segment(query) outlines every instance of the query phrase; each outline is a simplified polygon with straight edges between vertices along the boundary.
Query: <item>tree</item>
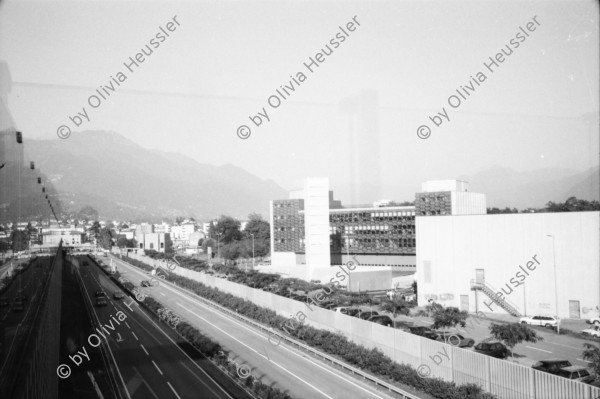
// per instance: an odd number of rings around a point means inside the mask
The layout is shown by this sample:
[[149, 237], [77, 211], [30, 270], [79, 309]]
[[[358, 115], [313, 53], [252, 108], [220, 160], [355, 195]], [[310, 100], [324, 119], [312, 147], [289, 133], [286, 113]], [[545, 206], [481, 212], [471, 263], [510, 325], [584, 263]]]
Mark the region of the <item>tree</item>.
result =
[[110, 249], [112, 245], [112, 232], [109, 228], [105, 227], [100, 229], [100, 231], [97, 237], [98, 243], [101, 247], [105, 249], [110, 250]]
[[444, 341], [446, 336], [446, 329], [448, 328], [455, 327], [460, 324], [462, 326], [466, 326], [466, 320], [469, 315], [467, 311], [460, 311], [458, 308], [454, 307], [443, 308], [440, 304], [435, 304], [439, 306], [434, 308], [433, 317], [434, 322], [432, 328], [436, 329], [440, 328], [444, 329]]
[[392, 313], [395, 319], [397, 313], [408, 314], [410, 308], [410, 304], [401, 298], [396, 296], [393, 300], [386, 300], [380, 304], [380, 309], [384, 311]]
[[102, 228], [99, 222], [97, 221], [95, 221], [92, 226], [89, 230], [91, 236], [95, 238], [97, 238], [100, 233], [100, 231]]
[[249, 220], [244, 230], [250, 249], [250, 255], [252, 255], [252, 233], [254, 236], [254, 254], [257, 256], [265, 256], [269, 254], [270, 250], [270, 225], [267, 221], [263, 220], [261, 215], [253, 213], [248, 216]]
[[589, 360], [591, 364], [590, 365], [594, 371], [596, 375], [600, 375], [600, 349], [594, 345], [587, 343], [583, 344], [586, 349], [583, 353], [583, 360]]
[[576, 197], [572, 196], [567, 199], [564, 203], [555, 203], [551, 201], [546, 204], [545, 210], [548, 212], [572, 212], [591, 211], [600, 210], [600, 202], [594, 200], [590, 201], [577, 199]]
[[530, 342], [534, 343], [543, 340], [543, 337], [538, 335], [535, 331], [523, 324], [518, 323], [504, 324], [498, 324], [492, 323], [489, 328], [491, 337], [502, 342], [510, 349], [512, 355], [513, 347], [522, 342]]
[[11, 248], [14, 252], [18, 252], [27, 249], [27, 244], [28, 240], [26, 231], [19, 230], [15, 230], [12, 231], [10, 239], [11, 243]]
[[242, 234], [240, 230], [241, 223], [237, 220], [229, 216], [222, 215], [219, 219], [215, 227], [215, 232], [218, 236], [220, 233], [220, 242], [223, 244], [228, 244], [234, 241], [238, 241], [242, 238]]
[[175, 222], [177, 225], [181, 225], [181, 223], [183, 223], [185, 219], [185, 218], [181, 216], [177, 216], [179, 217], [176, 217]]

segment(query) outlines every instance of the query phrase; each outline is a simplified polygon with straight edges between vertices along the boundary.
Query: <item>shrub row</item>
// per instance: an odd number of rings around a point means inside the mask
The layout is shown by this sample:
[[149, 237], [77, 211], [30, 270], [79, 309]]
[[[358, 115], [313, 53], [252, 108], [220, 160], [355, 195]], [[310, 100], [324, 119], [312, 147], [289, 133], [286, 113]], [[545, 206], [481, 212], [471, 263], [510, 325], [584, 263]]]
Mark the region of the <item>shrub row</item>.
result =
[[[348, 340], [345, 336], [325, 330], [320, 330], [307, 325], [300, 321], [298, 327], [292, 328], [291, 335], [311, 346], [342, 359], [346, 362], [358, 368], [366, 370], [383, 379], [404, 384], [441, 399], [495, 399], [494, 395], [483, 391], [481, 387], [475, 384], [458, 385], [453, 382], [448, 382], [438, 378], [421, 378], [415, 369], [406, 364], [398, 364], [377, 349], [367, 349]], [[207, 286], [199, 282], [170, 273], [167, 280], [179, 286], [190, 290], [200, 296], [210, 300], [266, 325], [277, 328], [283, 332], [283, 325], [287, 324], [286, 333], [290, 330], [288, 319], [278, 315], [272, 310], [258, 306], [249, 301], [243, 299]], [[130, 263], [147, 270], [149, 266], [136, 260]]]

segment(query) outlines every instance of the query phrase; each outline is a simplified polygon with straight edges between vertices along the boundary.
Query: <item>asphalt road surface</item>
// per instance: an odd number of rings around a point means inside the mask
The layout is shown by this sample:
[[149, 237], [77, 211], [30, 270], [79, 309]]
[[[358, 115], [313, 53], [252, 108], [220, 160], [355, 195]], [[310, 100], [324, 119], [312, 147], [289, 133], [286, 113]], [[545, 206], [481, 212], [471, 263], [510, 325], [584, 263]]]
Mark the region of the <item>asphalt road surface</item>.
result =
[[[94, 306], [95, 316], [104, 327], [100, 332], [106, 336], [113, 356], [118, 367], [118, 377], [126, 387], [129, 395], [132, 399], [205, 398], [230, 398], [232, 397], [207, 375], [201, 367], [184, 353], [175, 342], [160, 329], [153, 320], [142, 311], [136, 301], [128, 296], [120, 300], [114, 300], [113, 293], [121, 290], [99, 268], [88, 261], [88, 265], [79, 267], [84, 283], [84, 291]], [[100, 289], [106, 293], [108, 306], [96, 306], [95, 292]], [[117, 314], [120, 310], [127, 318]], [[100, 336], [99, 332], [94, 331], [95, 335]], [[92, 344], [97, 342], [92, 338]]]
[[[265, 383], [286, 391], [290, 396], [298, 398], [358, 398], [391, 398], [388, 393], [373, 386], [309, 355], [284, 344], [275, 346], [268, 342], [268, 336], [255, 328], [228, 316], [198, 300], [197, 297], [169, 283], [161, 281], [159, 286], [144, 288], [144, 293], [153, 297], [165, 306], [174, 311], [190, 324], [194, 325], [212, 339], [220, 343], [223, 348], [236, 356], [236, 362], [247, 365], [252, 371], [253, 375]], [[150, 280], [151, 276], [140, 269], [112, 257], [117, 264], [119, 272], [139, 288], [141, 280]]]

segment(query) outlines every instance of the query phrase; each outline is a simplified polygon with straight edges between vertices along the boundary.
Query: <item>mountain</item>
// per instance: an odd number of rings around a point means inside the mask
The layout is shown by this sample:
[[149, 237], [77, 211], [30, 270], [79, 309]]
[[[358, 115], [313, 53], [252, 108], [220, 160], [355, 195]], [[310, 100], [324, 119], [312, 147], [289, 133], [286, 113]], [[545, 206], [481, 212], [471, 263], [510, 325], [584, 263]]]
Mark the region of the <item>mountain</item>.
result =
[[76, 212], [88, 204], [97, 210], [101, 218], [123, 220], [138, 220], [159, 221], [165, 218], [173, 219], [177, 216], [194, 217], [201, 221], [225, 214], [244, 219], [249, 213], [257, 212], [267, 217], [269, 200], [286, 197], [286, 191], [272, 181], [261, 179], [233, 165], [215, 166], [201, 164], [188, 157], [178, 154], [146, 149], [115, 132], [87, 131], [73, 134], [66, 140], [28, 140], [25, 149], [26, 159], [32, 159], [48, 177], [60, 195], [61, 204], [65, 212]]
[[524, 209], [529, 207], [538, 208], [544, 207], [548, 201], [563, 202], [571, 196], [575, 196], [579, 199], [592, 200], [600, 200], [600, 187], [599, 182], [600, 168], [596, 167], [583, 172], [579, 172], [567, 169], [549, 168], [524, 172], [518, 172], [512, 169], [496, 166], [472, 175], [464, 175], [457, 178], [468, 182], [471, 191], [487, 194], [487, 206], [502, 208], [506, 207]]

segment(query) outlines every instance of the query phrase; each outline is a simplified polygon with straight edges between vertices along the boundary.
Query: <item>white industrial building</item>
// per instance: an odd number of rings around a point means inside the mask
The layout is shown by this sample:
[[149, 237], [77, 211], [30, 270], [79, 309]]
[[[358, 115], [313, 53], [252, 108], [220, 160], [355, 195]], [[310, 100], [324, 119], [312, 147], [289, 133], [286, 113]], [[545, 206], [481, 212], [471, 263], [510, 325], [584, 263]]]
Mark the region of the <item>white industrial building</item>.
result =
[[416, 216], [417, 252], [417, 273], [419, 305], [426, 305], [430, 298], [446, 306], [455, 306], [465, 310], [474, 311], [510, 313], [517, 315], [540, 313], [558, 316], [562, 318], [585, 318], [597, 314], [600, 301], [600, 262], [599, 245], [600, 212], [583, 212], [444, 216]]

